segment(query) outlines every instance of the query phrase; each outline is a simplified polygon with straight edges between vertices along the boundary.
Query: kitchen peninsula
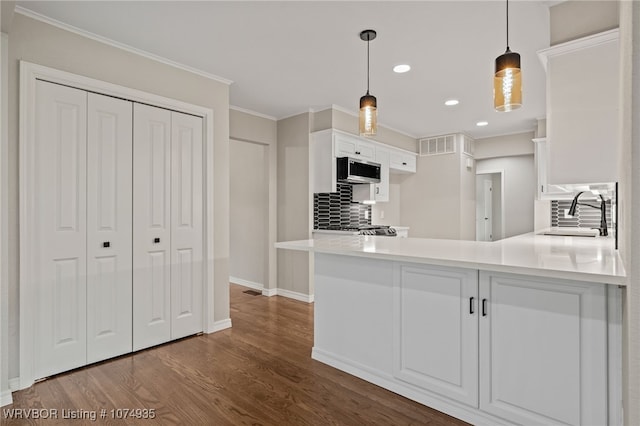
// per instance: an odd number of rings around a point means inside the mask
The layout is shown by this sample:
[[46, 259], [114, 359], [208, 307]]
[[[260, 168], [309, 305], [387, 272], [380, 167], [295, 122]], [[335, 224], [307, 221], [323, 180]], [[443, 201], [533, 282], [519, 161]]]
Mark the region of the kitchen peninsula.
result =
[[620, 258], [610, 238], [567, 237], [540, 235], [531, 233], [494, 242], [353, 236], [276, 243], [277, 248], [314, 252], [315, 304], [313, 358], [429, 406], [475, 424], [622, 424], [621, 403], [621, 316], [620, 285], [624, 285], [625, 275]]

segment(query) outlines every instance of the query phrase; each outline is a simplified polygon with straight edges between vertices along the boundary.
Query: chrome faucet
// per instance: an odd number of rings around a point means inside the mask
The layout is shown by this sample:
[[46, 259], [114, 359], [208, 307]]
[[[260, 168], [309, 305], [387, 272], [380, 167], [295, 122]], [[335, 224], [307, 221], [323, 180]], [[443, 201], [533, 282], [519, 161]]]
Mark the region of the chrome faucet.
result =
[[606, 202], [604, 198], [601, 194], [599, 195], [600, 199], [600, 206], [593, 205], [591, 204], [578, 202], [578, 199], [584, 191], [580, 191], [574, 198], [568, 212], [568, 216], [574, 216], [576, 211], [577, 205], [587, 206], [595, 209], [599, 209], [601, 213], [600, 222], [600, 228], [591, 228], [594, 229], [598, 229], [600, 236], [608, 236], [608, 231], [606, 219]]

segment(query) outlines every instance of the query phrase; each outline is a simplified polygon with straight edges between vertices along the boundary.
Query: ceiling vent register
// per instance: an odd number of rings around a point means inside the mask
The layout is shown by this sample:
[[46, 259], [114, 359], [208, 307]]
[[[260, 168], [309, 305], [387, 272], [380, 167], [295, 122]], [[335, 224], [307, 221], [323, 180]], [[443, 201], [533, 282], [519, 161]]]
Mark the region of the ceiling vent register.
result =
[[447, 154], [451, 154], [456, 152], [455, 135], [452, 134], [429, 138], [424, 138], [419, 140], [419, 156], [427, 156]]

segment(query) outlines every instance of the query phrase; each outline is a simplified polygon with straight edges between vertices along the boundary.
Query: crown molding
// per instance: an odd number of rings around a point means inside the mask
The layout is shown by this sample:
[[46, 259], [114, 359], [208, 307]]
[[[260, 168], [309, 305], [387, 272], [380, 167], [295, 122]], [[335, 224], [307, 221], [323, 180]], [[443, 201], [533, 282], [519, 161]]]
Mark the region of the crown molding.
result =
[[273, 121], [279, 121], [276, 117], [265, 114], [247, 109], [236, 106], [231, 105], [230, 104], [229, 109], [258, 117], [266, 119]]
[[539, 50], [537, 53], [540, 60], [545, 70], [547, 70], [548, 59], [557, 56], [593, 47], [618, 40], [619, 36], [619, 27], [606, 31], [558, 44], [545, 49]]
[[207, 72], [196, 68], [191, 67], [137, 48], [116, 41], [59, 21], [20, 6], [15, 6], [15, 12], [27, 17], [93, 40], [152, 60], [179, 69], [228, 85], [232, 85], [233, 81]]

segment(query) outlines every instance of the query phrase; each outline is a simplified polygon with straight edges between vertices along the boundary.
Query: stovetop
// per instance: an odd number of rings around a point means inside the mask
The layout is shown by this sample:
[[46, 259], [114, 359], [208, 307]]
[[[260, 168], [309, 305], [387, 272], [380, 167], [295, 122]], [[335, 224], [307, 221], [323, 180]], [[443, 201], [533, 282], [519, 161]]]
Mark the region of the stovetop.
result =
[[368, 235], [391, 236], [396, 236], [396, 232], [395, 229], [389, 226], [381, 225], [367, 225], [363, 226], [355, 227], [331, 226], [322, 229], [327, 230], [350, 232], [357, 232], [361, 235]]

